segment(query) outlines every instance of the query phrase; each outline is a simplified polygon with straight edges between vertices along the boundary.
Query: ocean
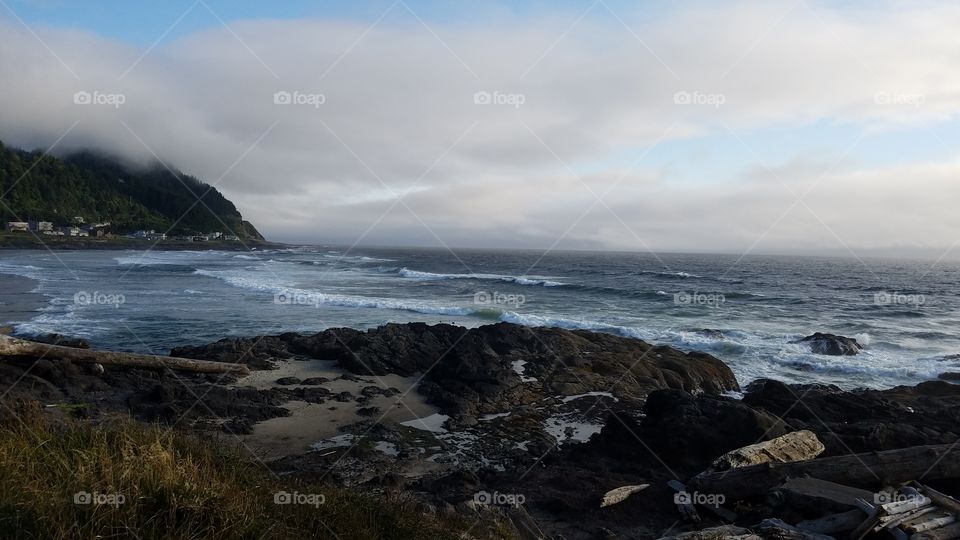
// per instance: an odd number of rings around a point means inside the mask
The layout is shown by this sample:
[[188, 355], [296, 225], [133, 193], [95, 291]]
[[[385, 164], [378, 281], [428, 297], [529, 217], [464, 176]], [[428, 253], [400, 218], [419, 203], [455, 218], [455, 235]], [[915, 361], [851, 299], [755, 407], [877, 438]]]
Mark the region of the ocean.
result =
[[[255, 251], [0, 251], [0, 275], [26, 277], [44, 301], [25, 311], [22, 291], [0, 279], [0, 325], [12, 324], [18, 334], [56, 333], [89, 339], [98, 348], [166, 354], [177, 345], [209, 343], [227, 336], [249, 336], [290, 331], [315, 332], [328, 327], [370, 328], [390, 322], [454, 323], [470, 327], [504, 321], [527, 325], [596, 330], [713, 354], [731, 365], [742, 384], [763, 376], [794, 382], [882, 388], [934, 379], [944, 371], [959, 371], [960, 324], [960, 266], [954, 262], [771, 256], [557, 252], [373, 248], [349, 250], [331, 245]], [[856, 356], [840, 357], [812, 354], [807, 346], [793, 341], [817, 331], [853, 336], [867, 348]]]

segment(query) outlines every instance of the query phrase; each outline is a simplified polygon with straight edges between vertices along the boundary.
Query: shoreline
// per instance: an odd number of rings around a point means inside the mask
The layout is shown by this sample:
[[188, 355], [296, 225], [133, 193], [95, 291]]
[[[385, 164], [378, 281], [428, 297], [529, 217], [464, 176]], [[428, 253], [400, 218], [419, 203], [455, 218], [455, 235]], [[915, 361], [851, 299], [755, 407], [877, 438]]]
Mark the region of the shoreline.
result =
[[[935, 381], [883, 390], [850, 390], [761, 379], [741, 388], [729, 366], [716, 357], [597, 332], [525, 327], [504, 322], [470, 329], [444, 324], [388, 324], [365, 332], [338, 327], [310, 335], [293, 333], [225, 339], [205, 345], [175, 348], [170, 356], [248, 365], [251, 375], [219, 377], [180, 371], [175, 377], [158, 377], [156, 371], [105, 364], [100, 372], [68, 361], [7, 358], [0, 373], [0, 391], [12, 390], [7, 400], [34, 400], [52, 411], [82, 410], [82, 418], [92, 421], [117, 413], [172, 426], [225, 446], [239, 446], [280, 478], [325, 479], [331, 486], [368, 491], [400, 490], [430, 506], [467, 516], [484, 512], [478, 493], [520, 494], [524, 497], [523, 517], [554, 537], [591, 538], [604, 529], [629, 537], [657, 538], [677, 524], [678, 516], [668, 481], [692, 479], [725, 452], [807, 430], [824, 446], [822, 459], [954, 443], [956, 414], [960, 413], [960, 385]], [[642, 483], [651, 487], [610, 509], [599, 510], [599, 501], [607, 490]], [[775, 508], [764, 508], [734, 521], [746, 528], [764, 518], [799, 520]], [[680, 525], [681, 530], [702, 529], [717, 521], [704, 514], [704, 523]], [[880, 489], [870, 477], [855, 484], [860, 489]], [[29, 369], [34, 385], [17, 385]]]
[[7, 250], [153, 250], [167, 251], [174, 250], [199, 251], [209, 250], [242, 251], [289, 247], [286, 244], [261, 240], [247, 239], [240, 241], [215, 240], [200, 242], [188, 242], [172, 240], [153, 241], [122, 237], [107, 238], [44, 236], [39, 238], [28, 233], [0, 233], [0, 251]]

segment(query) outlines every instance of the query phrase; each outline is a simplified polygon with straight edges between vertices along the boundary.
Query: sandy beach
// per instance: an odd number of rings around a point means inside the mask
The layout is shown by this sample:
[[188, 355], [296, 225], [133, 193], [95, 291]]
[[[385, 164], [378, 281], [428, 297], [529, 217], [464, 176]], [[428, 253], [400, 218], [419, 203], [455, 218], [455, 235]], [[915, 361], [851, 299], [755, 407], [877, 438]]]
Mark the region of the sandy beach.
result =
[[254, 372], [236, 383], [238, 387], [250, 386], [259, 389], [309, 387], [310, 385], [281, 385], [276, 381], [292, 377], [304, 381], [314, 378], [327, 379], [322, 385], [334, 394], [347, 392], [355, 396], [364, 395], [363, 388], [396, 389], [400, 393], [392, 396], [374, 395], [362, 403], [351, 400], [342, 402], [310, 403], [302, 401], [290, 401], [283, 405], [292, 412], [289, 416], [273, 418], [256, 424], [251, 434], [239, 437], [243, 443], [263, 459], [273, 459], [310, 450], [312, 445], [342, 434], [338, 429], [364, 419], [359, 411], [373, 409], [372, 420], [380, 419], [381, 423], [400, 423], [427, 417], [437, 413], [437, 409], [427, 404], [415, 386], [419, 377], [403, 377], [396, 375], [354, 377], [331, 361], [318, 360], [300, 361], [283, 361], [278, 369]]

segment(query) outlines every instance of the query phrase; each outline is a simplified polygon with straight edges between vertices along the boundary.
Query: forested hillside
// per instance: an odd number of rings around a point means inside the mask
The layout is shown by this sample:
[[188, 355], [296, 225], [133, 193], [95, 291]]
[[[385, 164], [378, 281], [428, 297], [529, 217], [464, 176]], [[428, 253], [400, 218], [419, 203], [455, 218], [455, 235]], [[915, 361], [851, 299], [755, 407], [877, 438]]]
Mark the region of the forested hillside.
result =
[[255, 229], [243, 220], [235, 205], [214, 188], [191, 176], [180, 174], [175, 175], [159, 164], [141, 170], [128, 167], [116, 160], [91, 153], [81, 153], [61, 159], [38, 152], [29, 152], [9, 148], [0, 143], [0, 217], [4, 221], [51, 221], [58, 225], [66, 225], [79, 215], [88, 223], [110, 221], [114, 232], [122, 233], [142, 229], [153, 229], [174, 234], [187, 234], [219, 231], [228, 234], [232, 232], [242, 237], [260, 237]]

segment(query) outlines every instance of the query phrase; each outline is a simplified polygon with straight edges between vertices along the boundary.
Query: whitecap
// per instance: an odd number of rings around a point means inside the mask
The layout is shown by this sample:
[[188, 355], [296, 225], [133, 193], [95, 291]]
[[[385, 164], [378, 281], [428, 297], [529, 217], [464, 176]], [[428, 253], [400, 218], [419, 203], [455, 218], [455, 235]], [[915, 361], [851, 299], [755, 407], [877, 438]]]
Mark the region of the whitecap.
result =
[[424, 280], [451, 280], [458, 279], [481, 280], [486, 280], [508, 282], [520, 285], [554, 287], [567, 285], [565, 283], [554, 281], [545, 277], [539, 276], [518, 276], [497, 274], [475, 273], [460, 274], [454, 273], [439, 273], [411, 270], [405, 267], [399, 270], [399, 274], [404, 277], [411, 279]]
[[318, 291], [293, 287], [291, 283], [274, 278], [251, 275], [249, 271], [241, 273], [229, 270], [221, 271], [199, 269], [193, 273], [220, 279], [233, 286], [249, 290], [269, 293], [274, 295], [273, 301], [282, 305], [325, 306], [360, 308], [386, 309], [436, 315], [465, 316], [472, 314], [473, 310], [463, 307], [449, 306], [411, 299], [397, 299], [323, 293]]

